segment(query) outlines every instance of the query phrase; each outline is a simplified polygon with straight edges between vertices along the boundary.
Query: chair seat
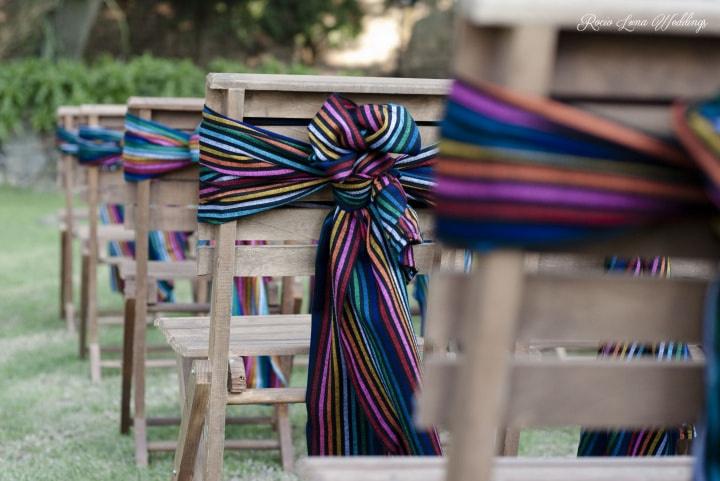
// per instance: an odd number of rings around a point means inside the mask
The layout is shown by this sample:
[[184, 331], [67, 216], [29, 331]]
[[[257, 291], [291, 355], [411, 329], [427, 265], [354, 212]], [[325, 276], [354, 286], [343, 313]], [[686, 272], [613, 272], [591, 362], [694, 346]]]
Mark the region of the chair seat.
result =
[[[496, 481], [689, 481], [692, 477], [693, 458], [684, 456], [675, 457], [611, 458], [496, 458], [494, 471], [491, 480]], [[305, 481], [332, 481], [340, 479], [347, 481], [445, 481], [446, 459], [441, 457], [368, 457], [311, 457], [300, 460], [297, 465], [296, 473]]]
[[[230, 341], [230, 356], [273, 355], [300, 355], [309, 353], [311, 322], [311, 316], [306, 314], [294, 315], [281, 314], [274, 315], [233, 316], [231, 320]], [[194, 358], [207, 358], [209, 339], [209, 317], [174, 317], [170, 318], [158, 318], [154, 323], [163, 333], [171, 346], [180, 356]], [[423, 338], [416, 338], [418, 349], [422, 354]]]
[[[264, 316], [234, 316], [231, 321], [230, 340], [230, 356], [273, 355], [296, 355], [308, 353], [310, 344], [310, 315], [266, 315]], [[181, 356], [192, 358], [207, 358], [209, 338], [209, 317], [177, 317], [175, 318], [160, 318], [155, 321], [156, 326], [162, 331], [171, 347]]]

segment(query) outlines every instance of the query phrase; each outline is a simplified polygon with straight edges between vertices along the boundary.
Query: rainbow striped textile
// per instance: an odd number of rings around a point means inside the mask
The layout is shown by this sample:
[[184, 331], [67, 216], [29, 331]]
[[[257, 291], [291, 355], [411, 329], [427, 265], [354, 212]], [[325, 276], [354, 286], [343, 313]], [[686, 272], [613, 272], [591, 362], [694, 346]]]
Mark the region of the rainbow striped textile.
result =
[[127, 114], [125, 124], [124, 147], [122, 155], [123, 159], [123, 167], [126, 180], [133, 182], [151, 178], [187, 168], [197, 162], [198, 152], [197, 133], [191, 134], [168, 127], [160, 123], [140, 118], [132, 114]]
[[309, 455], [391, 454], [396, 455], [436, 455], [442, 452], [436, 432], [418, 431], [411, 420], [412, 400], [419, 383], [419, 358], [410, 315], [406, 285], [415, 274], [412, 245], [422, 242], [416, 214], [408, 200], [428, 202], [432, 181], [431, 169], [436, 148], [422, 148], [419, 131], [408, 111], [400, 105], [358, 105], [338, 95], [331, 95], [308, 126], [309, 143], [298, 141], [221, 115], [205, 107], [200, 132], [200, 205], [198, 217], [201, 222], [222, 223], [295, 202], [329, 185], [336, 202], [319, 233], [312, 311], [312, 329], [306, 405], [308, 412], [307, 437]]
[[59, 150], [63, 153], [75, 156], [81, 165], [95, 165], [107, 168], [117, 168], [121, 163], [123, 133], [118, 131], [97, 127], [82, 126], [76, 131], [71, 131], [60, 127], [55, 131]]
[[583, 239], [702, 212], [710, 207], [702, 187], [701, 176], [693, 162], [672, 144], [557, 102], [523, 95], [496, 86], [484, 85], [481, 89], [457, 80], [452, 88], [442, 129], [442, 139], [437, 169], [437, 237], [450, 244], [472, 248], [491, 248], [495, 246], [539, 246]]

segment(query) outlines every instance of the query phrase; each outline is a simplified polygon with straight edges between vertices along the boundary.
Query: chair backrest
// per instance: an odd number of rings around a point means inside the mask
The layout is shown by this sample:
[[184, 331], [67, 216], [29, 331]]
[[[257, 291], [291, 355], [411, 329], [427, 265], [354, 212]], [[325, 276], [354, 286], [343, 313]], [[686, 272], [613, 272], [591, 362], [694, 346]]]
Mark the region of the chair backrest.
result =
[[[156, 302], [157, 296], [154, 290], [157, 284], [148, 282], [149, 253], [148, 236], [150, 231], [177, 232], [193, 232], [197, 229], [198, 169], [195, 165], [176, 172], [171, 172], [161, 176], [136, 182], [125, 182], [125, 227], [135, 231], [135, 263], [124, 266], [125, 273], [130, 268], [135, 268], [133, 286], [136, 297], [140, 298], [145, 297], [151, 302]], [[190, 133], [194, 131], [200, 122], [203, 103], [202, 98], [165, 98], [131, 97], [128, 101], [127, 112], [143, 119], [161, 123], [170, 128]], [[183, 277], [186, 273], [184, 262], [176, 263], [168, 263], [156, 262], [160, 269], [155, 272], [158, 279]], [[146, 303], [138, 302], [135, 307], [145, 312]]]
[[[88, 202], [92, 200], [102, 204], [123, 204], [125, 195], [124, 182], [121, 169], [91, 169], [96, 171], [88, 176], [88, 186], [86, 198]], [[123, 131], [125, 115], [127, 110], [125, 105], [119, 105], [85, 104], [80, 107], [81, 125], [86, 125], [92, 127], [100, 127], [119, 131]], [[97, 175], [96, 183], [92, 176]], [[91, 187], [96, 191], [91, 193]]]
[[[129, 228], [136, 228], [140, 212], [137, 207], [141, 206], [143, 212], [147, 217], [142, 216], [143, 228], [149, 230], [194, 232], [197, 228], [198, 176], [198, 168], [193, 166], [176, 172], [172, 172], [152, 179], [125, 183], [127, 198], [126, 202], [125, 225]], [[131, 97], [128, 101], [128, 112], [140, 118], [160, 123], [170, 128], [190, 133], [194, 131], [200, 122], [202, 109], [204, 102], [202, 98], [167, 98]], [[144, 197], [145, 188], [148, 196]]]
[[[340, 77], [234, 74], [209, 74], [207, 83], [206, 103], [214, 110], [235, 119], [243, 119], [253, 124], [290, 137], [306, 140], [308, 123], [331, 93], [339, 93], [358, 103], [397, 103], [405, 106], [419, 125], [424, 146], [434, 142], [438, 139], [437, 123], [441, 117], [448, 83], [444, 80]], [[330, 206], [309, 208], [278, 208], [230, 223], [234, 229], [232, 242], [239, 240], [264, 240], [277, 242], [265, 245], [236, 245], [233, 256], [233, 274], [237, 276], [313, 276], [316, 249], [312, 242], [317, 239], [323, 221], [329, 211]], [[214, 269], [215, 247], [220, 243], [218, 226], [202, 224], [198, 230], [200, 241], [208, 241], [198, 250], [198, 275], [216, 274]], [[414, 249], [420, 272], [427, 272], [433, 261], [434, 249], [431, 245], [422, 245]], [[427, 234], [431, 229], [431, 222], [428, 212], [419, 211], [421, 230]], [[307, 200], [330, 200], [329, 192], [323, 191]], [[279, 244], [291, 240], [293, 244]]]
[[[125, 105], [105, 104], [87, 104], [79, 106], [62, 106], [57, 109], [57, 122], [59, 126], [72, 131], [82, 126], [100, 127], [122, 131], [126, 109]], [[88, 169], [77, 162], [73, 156], [63, 156], [62, 164], [59, 170], [64, 179], [61, 183], [66, 190], [69, 186], [73, 193], [81, 194], [87, 202], [89, 198], [88, 185]], [[117, 203], [122, 203], [123, 194], [122, 181], [122, 171], [99, 171], [98, 176], [98, 185], [96, 189], [98, 193], [98, 202]], [[70, 178], [64, 177], [65, 171], [69, 171]]]

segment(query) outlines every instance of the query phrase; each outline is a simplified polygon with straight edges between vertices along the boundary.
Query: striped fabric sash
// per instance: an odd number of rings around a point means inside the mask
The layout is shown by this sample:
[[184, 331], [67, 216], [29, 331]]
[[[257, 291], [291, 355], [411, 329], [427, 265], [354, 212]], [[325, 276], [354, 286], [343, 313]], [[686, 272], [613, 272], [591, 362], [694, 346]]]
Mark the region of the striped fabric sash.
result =
[[[116, 204], [104, 204], [99, 207], [99, 220], [102, 225], [122, 225], [124, 222], [124, 206]], [[124, 257], [133, 258], [135, 250], [134, 241], [109, 241], [107, 245], [108, 253], [109, 257]], [[122, 279], [119, 274], [119, 269], [117, 265], [110, 264], [110, 287], [113, 292], [123, 292], [124, 288], [124, 284]]]
[[406, 285], [415, 273], [412, 245], [422, 242], [415, 212], [408, 203], [409, 198], [426, 201], [432, 184], [431, 171], [435, 148], [422, 148], [418, 128], [406, 109], [397, 105], [359, 105], [332, 94], [309, 124], [309, 143], [285, 137], [218, 114], [206, 107], [200, 131], [200, 205], [198, 217], [201, 222], [221, 223], [291, 203], [331, 185], [336, 204], [323, 223], [318, 244], [312, 312], [312, 331], [307, 396], [308, 423], [307, 428], [308, 451], [312, 455], [391, 454], [440, 454], [440, 446], [436, 433], [416, 431], [411, 416], [412, 397], [419, 384], [418, 354], [410, 315]]
[[[655, 456], [687, 454], [690, 443], [695, 437], [694, 425], [687, 424], [672, 428], [647, 429], [634, 431], [582, 430], [577, 456]], [[601, 346], [597, 355], [601, 358], [612, 358], [628, 360], [653, 358], [659, 361], [692, 359], [688, 345], [683, 343], [663, 342], [652, 344], [646, 344], [634, 342], [624, 342], [620, 343], [608, 343]], [[671, 277], [671, 261], [668, 257], [641, 258], [627, 259], [612, 257], [607, 260], [606, 269], [611, 273], [621, 273], [636, 276]]]
[[709, 195], [717, 207], [720, 207], [720, 96], [713, 99], [688, 105], [682, 102], [676, 103], [673, 108], [673, 120], [676, 133], [683, 145], [693, 157], [705, 174]]
[[184, 169], [197, 162], [199, 148], [197, 134], [191, 134], [165, 126], [160, 123], [144, 119], [131, 114], [126, 114], [123, 155], [123, 167], [126, 180], [131, 181], [137, 181], [157, 177], [172, 172]]
[[107, 168], [113, 168], [120, 165], [122, 157], [122, 144], [123, 136], [122, 132], [98, 127], [81, 126], [77, 131], [72, 131], [59, 127], [56, 132], [59, 150], [64, 153], [75, 156], [80, 164], [85, 165], [101, 166]]
[[441, 149], [437, 169], [437, 235], [448, 243], [475, 248], [486, 248], [494, 246], [526, 246], [576, 240], [695, 213], [708, 207], [708, 199], [702, 189], [700, 176], [693, 163], [671, 144], [571, 107], [553, 101], [521, 95], [495, 86], [485, 86], [480, 90], [458, 80], [452, 88], [442, 129]]

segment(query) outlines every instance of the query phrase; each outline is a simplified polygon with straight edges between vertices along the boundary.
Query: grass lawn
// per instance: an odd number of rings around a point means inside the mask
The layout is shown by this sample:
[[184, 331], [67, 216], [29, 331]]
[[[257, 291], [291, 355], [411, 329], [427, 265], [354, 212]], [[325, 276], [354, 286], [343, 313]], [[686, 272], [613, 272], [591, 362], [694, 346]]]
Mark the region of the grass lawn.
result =
[[[118, 371], [104, 370], [101, 384], [90, 384], [88, 363], [77, 357], [77, 337], [67, 332], [58, 315], [59, 240], [56, 226], [48, 220], [62, 204], [60, 195], [6, 187], [0, 187], [0, 262], [0, 481], [83, 480], [169, 480], [172, 467], [172, 454], [154, 454], [148, 469], [135, 468], [132, 437], [119, 435], [120, 378]], [[225, 471], [227, 479], [248, 480], [289, 480], [295, 478], [280, 471], [276, 452], [228, 452]], [[556, 431], [535, 431], [524, 433], [521, 442], [521, 455], [574, 455], [578, 434], [576, 428]], [[152, 415], [178, 415], [176, 373], [161, 369], [148, 375], [148, 412]], [[304, 454], [304, 406], [293, 406], [292, 413], [296, 454]], [[120, 296], [109, 291], [106, 273], [100, 273], [100, 308], [120, 307]], [[263, 437], [270, 434], [266, 427], [234, 426], [227, 429], [230, 437]], [[174, 439], [176, 428], [150, 428], [151, 439]], [[121, 334], [117, 328], [104, 328], [102, 343], [119, 343]], [[297, 370], [292, 384], [304, 385], [305, 370]], [[263, 407], [244, 408], [244, 414], [262, 411]]]

